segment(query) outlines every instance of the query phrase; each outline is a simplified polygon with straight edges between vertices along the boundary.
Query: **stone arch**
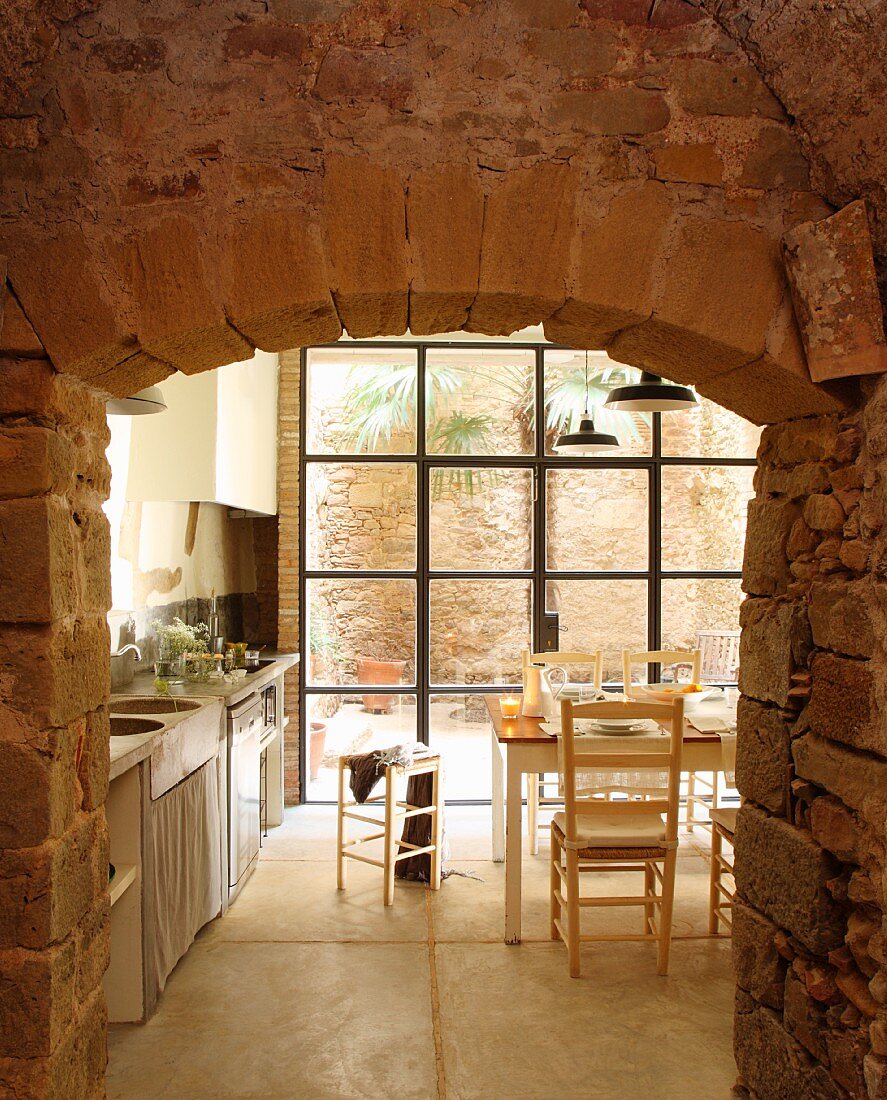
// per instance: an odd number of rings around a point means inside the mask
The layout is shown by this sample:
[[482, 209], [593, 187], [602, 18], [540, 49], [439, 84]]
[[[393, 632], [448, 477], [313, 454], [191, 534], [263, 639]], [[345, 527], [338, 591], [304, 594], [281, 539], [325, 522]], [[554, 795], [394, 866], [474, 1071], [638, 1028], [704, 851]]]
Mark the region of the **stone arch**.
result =
[[[10, 518], [5, 572], [0, 577], [4, 715], [3, 769], [24, 788], [19, 825], [7, 836], [29, 881], [45, 884], [28, 926], [12, 924], [3, 945], [41, 968], [37, 979], [16, 970], [10, 985], [39, 992], [40, 1020], [26, 1019], [2, 1080], [26, 1082], [34, 1095], [94, 1095], [104, 1055], [101, 997], [95, 991], [104, 951], [101, 932], [90, 938], [89, 912], [101, 930], [107, 679], [101, 499], [107, 490], [101, 393], [130, 393], [179, 369], [191, 374], [248, 356], [255, 345], [272, 351], [336, 338], [345, 326], [354, 337], [461, 329], [498, 335], [541, 322], [549, 338], [579, 347], [607, 347], [618, 358], [697, 385], [701, 393], [760, 423], [841, 411], [846, 395], [811, 383], [785, 284], [778, 244], [788, 228], [831, 212], [814, 192], [793, 125], [749, 62], [696, 2], [625, 3], [620, 0], [493, 0], [479, 4], [320, 0], [304, 18], [283, 0], [250, 19], [231, 1], [180, 8], [157, 34], [139, 0], [78, 3], [27, 42], [31, 51], [12, 82], [21, 97], [0, 121], [0, 171], [8, 216], [0, 224], [0, 255], [9, 259], [1, 345], [0, 408], [16, 420], [5, 456], [13, 473], [0, 496]], [[795, 624], [806, 622], [803, 582], [767, 575], [758, 592], [757, 643], [767, 665], [757, 696], [780, 707], [811, 688], [791, 684]], [[802, 484], [765, 502], [752, 562], [773, 559], [810, 487]], [[59, 968], [75, 948], [92, 967], [93, 991], [75, 1012], [54, 991]], [[854, 432], [831, 417], [836, 450], [852, 451]], [[789, 461], [782, 455], [770, 480], [785, 486]], [[795, 451], [825, 459], [809, 440]], [[802, 590], [786, 613], [790, 585]], [[824, 879], [810, 859], [808, 881]]]
[[613, 357], [698, 387], [702, 394], [757, 422], [832, 412], [843, 406], [839, 393], [811, 383], [786, 284], [776, 230], [686, 198], [678, 187], [652, 179], [602, 186], [566, 163], [544, 162], [503, 173], [487, 190], [465, 165], [441, 165], [403, 176], [360, 157], [327, 157], [318, 206], [252, 203], [210, 219], [176, 209], [130, 228], [122, 239], [115, 234], [92, 239], [75, 227], [10, 248], [10, 286], [55, 366], [111, 394], [130, 393], [177, 370], [192, 374], [251, 356], [254, 347], [272, 351], [335, 339], [345, 330], [355, 337], [465, 330], [498, 336], [541, 322], [548, 338], [574, 347], [607, 348]]
[[483, 4], [319, 2], [304, 9], [276, 0], [264, 14], [246, 18], [231, 1], [168, 16], [161, 33], [136, 0], [104, 0], [35, 33], [29, 69], [13, 50], [2, 63], [18, 109], [4, 124], [0, 168], [10, 213], [0, 226], [0, 255], [7, 255], [12, 290], [55, 365], [117, 395], [178, 369], [192, 373], [245, 357], [255, 345], [270, 350], [335, 337], [343, 325], [354, 337], [460, 329], [496, 334], [541, 322], [551, 338], [578, 346], [609, 347], [617, 357], [698, 385], [702, 393], [758, 421], [834, 411], [841, 397], [811, 384], [785, 285], [778, 245], [787, 228], [831, 211], [811, 189], [808, 166], [790, 119], [746, 56], [704, 9], [686, 0], [664, 0], [651, 9], [615, 0], [492, 0]]

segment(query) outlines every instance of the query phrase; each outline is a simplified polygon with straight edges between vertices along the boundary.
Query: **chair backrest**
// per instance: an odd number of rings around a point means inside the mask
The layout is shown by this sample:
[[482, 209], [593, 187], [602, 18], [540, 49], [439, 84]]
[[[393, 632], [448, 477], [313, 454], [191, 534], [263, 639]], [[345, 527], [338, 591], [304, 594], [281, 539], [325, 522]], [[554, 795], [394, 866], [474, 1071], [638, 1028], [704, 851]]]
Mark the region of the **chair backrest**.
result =
[[592, 666], [592, 686], [597, 690], [601, 689], [603, 673], [603, 650], [593, 652], [575, 651], [549, 651], [533, 653], [527, 650], [524, 654], [524, 665], [531, 664], [549, 666], [553, 665], [562, 666], [580, 664]]
[[[673, 703], [615, 702], [597, 702], [574, 705], [570, 699], [561, 704], [562, 780], [565, 805], [565, 836], [568, 841], [578, 840], [577, 819], [578, 815], [648, 815], [652, 818], [666, 816], [665, 842], [677, 842], [683, 736], [684, 699], [677, 697]], [[654, 751], [632, 751], [627, 738], [625, 751], [597, 750], [584, 739], [577, 750], [574, 722], [577, 718], [651, 719], [669, 730], [669, 740], [663, 739], [663, 747]], [[601, 772], [634, 772], [667, 773], [666, 785], [656, 792], [622, 801], [614, 801], [577, 793], [577, 775], [578, 769], [590, 769]]]
[[697, 647], [701, 654], [701, 681], [736, 681], [739, 664], [739, 648], [740, 630], [713, 630], [697, 632]]
[[647, 651], [640, 651], [634, 652], [623, 649], [623, 689], [626, 695], [631, 695], [632, 673], [632, 666], [638, 664], [643, 667], [643, 677], [638, 683], [647, 684], [647, 665], [654, 663], [659, 664], [663, 668], [678, 664], [689, 664], [691, 668], [691, 683], [699, 682], [701, 674], [701, 655], [699, 650]]

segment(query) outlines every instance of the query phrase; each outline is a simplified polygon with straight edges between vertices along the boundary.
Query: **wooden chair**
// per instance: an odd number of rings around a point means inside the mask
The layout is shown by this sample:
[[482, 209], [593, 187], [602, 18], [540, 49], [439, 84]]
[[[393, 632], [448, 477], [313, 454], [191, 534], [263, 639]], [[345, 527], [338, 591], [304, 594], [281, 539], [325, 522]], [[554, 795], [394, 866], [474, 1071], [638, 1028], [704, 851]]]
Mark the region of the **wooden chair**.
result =
[[623, 648], [622, 656], [623, 670], [623, 689], [626, 696], [632, 697], [634, 693], [632, 687], [632, 666], [640, 664], [644, 669], [643, 678], [638, 682], [643, 685], [648, 683], [646, 666], [657, 663], [662, 669], [677, 665], [689, 666], [691, 673], [690, 682], [699, 682], [701, 674], [701, 654], [699, 650], [647, 651], [633, 652]]
[[720, 808], [710, 810], [712, 838], [710, 880], [709, 919], [709, 932], [713, 935], [719, 934], [722, 923], [725, 927], [728, 933], [732, 932], [732, 919], [730, 915], [735, 890], [724, 885], [723, 876], [733, 877], [733, 864], [723, 855], [723, 842], [726, 841], [732, 848], [738, 810], [734, 808]]
[[[708, 828], [710, 823], [708, 811], [719, 803], [719, 772], [711, 773], [711, 780], [701, 773], [686, 772], [685, 824], [688, 831], [693, 832], [696, 825]], [[623, 649], [623, 682], [626, 695], [634, 694], [628, 685], [633, 684], [631, 670], [633, 665], [638, 664], [645, 666], [651, 663], [659, 664], [661, 669], [676, 665], [690, 666], [690, 682], [697, 683], [702, 682], [702, 652], [699, 648], [691, 650], [631, 652]], [[696, 816], [696, 806], [702, 808], [703, 816]], [[647, 684], [646, 673], [640, 683]], [[699, 786], [705, 790], [699, 791]]]
[[[348, 799], [348, 775], [350, 768], [350, 756], [339, 757], [338, 771], [337, 886], [340, 891], [346, 888], [346, 859], [352, 859], [383, 868], [383, 896], [386, 907], [394, 904], [395, 866], [397, 862], [426, 852], [431, 854], [431, 888], [440, 889], [443, 810], [441, 794], [441, 757], [429, 755], [416, 759], [409, 765], [390, 765], [386, 767], [384, 777], [384, 792], [361, 803]], [[431, 803], [426, 806], [415, 806], [397, 799], [397, 783], [410, 776], [433, 772]], [[402, 824], [405, 820], [422, 814], [432, 814], [432, 841], [424, 847], [400, 840]], [[381, 831], [373, 832], [352, 840], [348, 836], [347, 823], [351, 819], [375, 826], [383, 826]], [[381, 860], [351, 850], [369, 842], [383, 838], [384, 854]], [[384, 819], [354, 809], [384, 804]], [[399, 846], [406, 850], [398, 853]]]
[[722, 630], [718, 631], [698, 631], [696, 644], [701, 656], [700, 682], [733, 683], [737, 681], [739, 662], [739, 650], [740, 630]]
[[[567, 699], [562, 706], [562, 780], [565, 798], [565, 812], [556, 814], [551, 826], [550, 916], [552, 939], [563, 939], [567, 947], [570, 976], [580, 977], [580, 946], [581, 942], [653, 941], [658, 944], [657, 973], [668, 974], [677, 852], [681, 757], [683, 742], [683, 700], [679, 698], [672, 703], [606, 702], [575, 705]], [[662, 751], [631, 752], [588, 751], [586, 743], [577, 749], [574, 730], [574, 718], [650, 718], [670, 730]], [[577, 768], [611, 771], [649, 769], [667, 773], [667, 785], [662, 794], [625, 790], [626, 800], [615, 801], [577, 792]], [[583, 907], [643, 907], [643, 933], [582, 934], [579, 923]], [[643, 871], [643, 894], [611, 897], [581, 897], [579, 886], [581, 872]]]
[[[539, 807], [563, 806], [561, 797], [550, 797], [545, 793], [549, 782], [544, 774], [527, 774], [527, 823], [530, 855], [538, 855], [539, 830], [547, 829], [548, 825], [539, 823]], [[529, 663], [541, 665], [590, 665], [592, 670], [592, 678], [590, 682], [596, 692], [601, 690], [603, 673], [603, 650], [593, 652], [569, 651], [524, 652], [523, 659], [524, 666]]]

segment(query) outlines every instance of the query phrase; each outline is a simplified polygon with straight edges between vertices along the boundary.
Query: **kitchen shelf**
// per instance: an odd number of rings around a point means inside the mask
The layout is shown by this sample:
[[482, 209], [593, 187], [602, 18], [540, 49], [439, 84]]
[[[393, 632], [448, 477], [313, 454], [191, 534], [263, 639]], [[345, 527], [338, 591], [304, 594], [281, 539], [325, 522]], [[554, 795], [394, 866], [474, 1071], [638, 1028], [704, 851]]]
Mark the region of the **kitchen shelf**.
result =
[[112, 908], [136, 879], [138, 869], [135, 864], [123, 864], [121, 865], [116, 865], [116, 872], [114, 877], [109, 884], [110, 904]]

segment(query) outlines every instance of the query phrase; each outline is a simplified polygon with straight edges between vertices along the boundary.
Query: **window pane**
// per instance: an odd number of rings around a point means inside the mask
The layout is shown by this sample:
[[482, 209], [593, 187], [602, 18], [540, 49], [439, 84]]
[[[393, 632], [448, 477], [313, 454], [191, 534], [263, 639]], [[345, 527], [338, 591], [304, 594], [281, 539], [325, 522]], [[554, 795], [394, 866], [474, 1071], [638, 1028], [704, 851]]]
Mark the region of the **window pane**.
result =
[[549, 470], [547, 477], [546, 517], [548, 538], [547, 568], [560, 571], [646, 570], [648, 560], [648, 473], [644, 470], [616, 469]]
[[415, 695], [332, 694], [334, 695], [307, 695], [306, 711], [310, 737], [306, 752], [309, 773], [307, 791], [308, 800], [333, 801], [337, 800], [337, 762], [340, 755], [365, 752], [415, 741], [417, 737], [417, 709]]
[[662, 468], [662, 565], [665, 570], [741, 569], [745, 537], [747, 504], [754, 495], [753, 485], [754, 467], [676, 466]]
[[[651, 414], [624, 413], [608, 410], [602, 406], [612, 388], [636, 380], [641, 372], [613, 361], [602, 351], [588, 352], [589, 406], [598, 430], [616, 435], [621, 446], [611, 454], [619, 456], [646, 456], [652, 453]], [[545, 370], [545, 454], [555, 454], [554, 445], [561, 431], [578, 430], [585, 405], [585, 352], [555, 349], [544, 352]]]
[[432, 580], [430, 586], [430, 636], [431, 684], [520, 683], [522, 676], [522, 651], [529, 648], [531, 639], [532, 583], [528, 580]]
[[605, 580], [571, 581], [557, 580], [546, 583], [546, 605], [548, 611], [557, 611], [560, 616], [560, 646], [562, 650], [589, 651], [603, 650], [603, 682], [622, 681], [622, 649], [643, 650], [647, 649], [647, 582], [643, 580]]
[[340, 464], [311, 462], [306, 465], [306, 514], [307, 568], [312, 569], [414, 569], [416, 561], [416, 471], [413, 464], [377, 463], [358, 463]]
[[699, 407], [688, 411], [675, 411], [662, 414], [661, 443], [662, 455], [676, 457], [755, 458], [762, 428], [751, 423], [711, 401], [699, 396]]
[[324, 580], [307, 581], [309, 656], [309, 682], [318, 685], [357, 684], [412, 684], [415, 676], [416, 607], [415, 584], [410, 580]]
[[455, 455], [517, 455], [534, 453], [534, 414], [535, 354], [531, 351], [498, 347], [487, 349], [428, 349], [426, 360], [426, 427], [427, 449], [429, 453]]
[[[735, 682], [738, 654], [735, 644], [723, 636], [739, 630], [739, 608], [743, 598], [740, 579], [723, 579], [715, 578], [697, 579], [688, 578], [662, 580], [662, 641], [664, 649], [679, 649], [696, 648], [698, 642], [703, 650], [704, 662], [703, 678]], [[707, 650], [713, 654], [718, 652], [722, 655], [711, 664], [705, 659]], [[700, 632], [713, 633], [721, 638], [699, 638]]]
[[533, 471], [517, 469], [435, 468], [430, 471], [430, 567], [434, 570], [523, 570], [532, 568], [532, 517]]
[[399, 347], [353, 348], [345, 342], [332, 348], [309, 349], [308, 355], [307, 408], [304, 419], [307, 453], [326, 454], [413, 454], [416, 447], [417, 352]]
[[[430, 695], [430, 746], [442, 753], [446, 762], [446, 799], [489, 800], [492, 787], [490, 718], [484, 695], [441, 695]], [[490, 698], [499, 699], [495, 693]]]

